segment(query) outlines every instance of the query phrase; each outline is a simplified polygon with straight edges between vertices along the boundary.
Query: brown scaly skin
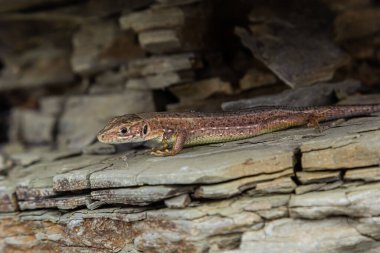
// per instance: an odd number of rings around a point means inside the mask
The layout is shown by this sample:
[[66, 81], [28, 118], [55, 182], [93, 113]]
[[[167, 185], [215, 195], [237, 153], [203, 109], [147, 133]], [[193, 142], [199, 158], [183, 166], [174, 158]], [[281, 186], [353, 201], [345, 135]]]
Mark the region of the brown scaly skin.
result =
[[178, 154], [184, 147], [189, 146], [230, 141], [243, 139], [296, 126], [306, 125], [311, 126], [318, 127], [319, 122], [336, 119], [358, 116], [367, 115], [373, 112], [380, 111], [380, 104], [375, 104], [371, 105], [357, 105], [335, 106], [307, 107], [302, 108], [279, 106], [259, 107], [247, 110], [231, 112], [208, 113], [192, 112], [158, 112], [152, 113], [130, 114], [113, 118], [108, 123], [99, 133], [97, 137], [100, 142], [113, 144], [138, 142], [152, 140], [161, 144], [161, 149], [153, 150], [152, 154], [159, 156], [168, 156]]

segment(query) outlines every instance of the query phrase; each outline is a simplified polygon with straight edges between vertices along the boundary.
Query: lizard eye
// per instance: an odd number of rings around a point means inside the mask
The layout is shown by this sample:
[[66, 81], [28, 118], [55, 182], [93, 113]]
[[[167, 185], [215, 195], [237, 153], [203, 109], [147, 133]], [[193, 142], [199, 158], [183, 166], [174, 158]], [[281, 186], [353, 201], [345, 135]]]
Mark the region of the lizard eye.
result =
[[128, 133], [128, 129], [124, 127], [120, 129], [120, 133], [123, 135], [127, 134]]
[[145, 136], [148, 132], [148, 125], [144, 125], [143, 129], [143, 133]]

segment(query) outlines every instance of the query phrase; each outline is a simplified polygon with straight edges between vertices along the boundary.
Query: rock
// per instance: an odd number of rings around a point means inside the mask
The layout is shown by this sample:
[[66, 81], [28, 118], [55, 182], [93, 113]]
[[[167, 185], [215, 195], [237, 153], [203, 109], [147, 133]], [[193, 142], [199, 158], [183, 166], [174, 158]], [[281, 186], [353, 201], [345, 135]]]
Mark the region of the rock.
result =
[[120, 30], [115, 23], [110, 21], [108, 22], [92, 21], [94, 22], [84, 24], [78, 32], [73, 36], [74, 53], [71, 60], [73, 70], [77, 73], [85, 75], [93, 74], [125, 63], [129, 60], [139, 58], [144, 56], [144, 52], [134, 42], [134, 33], [125, 33]]
[[158, 54], [165, 53], [175, 52], [181, 48], [181, 42], [179, 37], [175, 30], [156, 30], [152, 31], [147, 31], [139, 33], [138, 37], [139, 41], [141, 47], [150, 52]]
[[13, 181], [8, 180], [0, 179], [0, 212], [3, 213], [9, 212], [13, 212], [17, 211], [19, 207], [18, 205], [18, 201], [16, 197], [15, 190], [15, 185]]
[[373, 167], [371, 168], [367, 168], [359, 169], [349, 170], [345, 173], [344, 178], [345, 181], [362, 181], [367, 182], [380, 181], [380, 167]]
[[295, 193], [298, 194], [302, 194], [315, 191], [327, 191], [340, 188], [340, 187], [344, 187], [346, 186], [345, 184], [344, 186], [342, 181], [335, 181], [337, 182], [329, 183], [316, 183], [301, 185], [297, 186], [296, 190], [295, 188]]
[[337, 17], [334, 24], [335, 28], [336, 40], [342, 42], [342, 41], [353, 40], [373, 35], [380, 31], [380, 8], [365, 8], [360, 10], [356, 9], [349, 11], [344, 12]]
[[119, 92], [124, 92], [124, 85], [126, 81], [128, 78], [127, 72], [126, 72], [125, 68], [120, 68], [120, 69], [116, 71], [112, 70], [105, 71], [97, 75], [95, 79], [95, 83], [91, 85], [90, 89], [90, 93], [95, 94], [120, 93]]
[[[24, 167], [16, 166], [0, 179], [0, 249], [50, 249], [81, 250], [89, 245], [96, 246], [96, 251], [115, 251], [127, 249], [131, 251], [186, 252], [204, 252], [211, 249], [217, 252], [269, 252], [299, 251], [316, 252], [320, 250], [349, 251], [360, 253], [378, 251], [379, 228], [380, 203], [378, 174], [378, 165], [363, 167], [361, 161], [373, 156], [368, 147], [375, 144], [380, 133], [379, 117], [366, 117], [349, 120], [343, 124], [318, 133], [311, 129], [299, 128], [268, 134], [245, 140], [184, 149], [180, 154], [172, 157], [150, 157], [143, 149], [115, 155], [83, 155], [65, 158], [64, 156], [48, 161], [54, 154], [43, 154], [40, 162]], [[302, 160], [307, 152], [317, 152], [327, 147], [331, 149], [363, 144], [368, 145], [367, 149], [357, 148], [357, 154], [351, 158], [352, 167], [344, 168], [337, 157], [337, 168], [321, 167], [317, 172], [308, 170]], [[298, 178], [297, 185], [292, 180], [297, 174]], [[190, 197], [198, 198], [189, 204]], [[367, 140], [370, 135], [373, 142]]]
[[44, 47], [31, 50], [25, 52], [17, 58], [10, 58], [5, 61], [5, 68], [2, 73], [0, 80], [0, 90], [28, 89], [54, 85], [55, 86], [65, 84], [74, 81], [74, 75], [71, 69], [68, 52], [63, 50], [52, 48], [48, 48]]
[[[174, 160], [169, 158], [159, 158], [151, 157], [147, 154], [130, 159], [125, 161], [119, 158], [112, 161], [113, 166], [102, 171], [91, 174], [90, 179], [92, 188], [103, 188], [128, 187], [141, 185], [178, 184], [187, 184], [216, 183], [248, 176], [258, 175], [264, 173], [274, 173], [283, 171], [292, 167], [293, 161], [293, 150], [291, 146], [287, 146], [280, 150], [277, 146], [261, 147], [261, 150], [256, 150], [256, 155], [252, 156], [251, 144], [248, 143], [241, 145], [230, 143], [220, 149], [210, 146], [195, 150], [189, 153], [184, 152], [176, 156]], [[228, 153], [229, 160], [225, 160], [225, 158]], [[205, 164], [213, 163], [212, 167]], [[127, 163], [129, 167], [125, 167]]]
[[222, 81], [218, 78], [210, 78], [212, 79], [207, 79], [192, 83], [188, 83], [171, 87], [170, 90], [175, 96], [179, 98], [181, 102], [184, 102], [198, 100], [202, 100], [207, 98], [215, 94], [233, 94], [231, 83]]
[[275, 76], [269, 72], [259, 70], [255, 68], [250, 68], [246, 73], [240, 80], [239, 83], [240, 89], [245, 90], [256, 88], [269, 85], [274, 84], [277, 80]]
[[181, 208], [185, 208], [191, 203], [191, 199], [189, 195], [190, 194], [184, 194], [177, 196], [167, 199], [164, 201], [165, 205], [169, 208], [174, 208], [178, 209]]
[[188, 53], [186, 54], [177, 54], [166, 56], [158, 56], [130, 61], [129, 63], [127, 72], [129, 77], [141, 77], [166, 73], [178, 72], [179, 71], [190, 70], [194, 68], [198, 68], [202, 66], [199, 58], [197, 58], [193, 53]]
[[90, 146], [85, 147], [82, 151], [84, 154], [93, 155], [108, 155], [116, 153], [116, 147], [113, 145], [104, 144], [99, 142], [96, 143]]
[[55, 116], [59, 116], [63, 111], [63, 107], [65, 102], [65, 98], [58, 96], [50, 96], [48, 97], [44, 97], [39, 100], [39, 104], [41, 113], [47, 115]]
[[355, 186], [344, 189], [340, 189], [332, 191], [318, 192], [313, 192], [300, 195], [292, 195], [289, 205], [290, 209], [289, 210], [291, 217], [311, 219], [322, 219], [330, 216], [345, 215], [353, 217], [365, 217], [378, 216], [380, 212], [379, 206], [379, 192], [376, 187], [379, 187], [379, 184], [369, 184], [371, 185]]
[[[315, 221], [311, 220], [303, 220], [281, 219], [270, 222], [261, 230], [247, 232], [243, 234], [242, 241], [238, 250], [228, 251], [231, 253], [237, 253], [254, 252], [259, 253], [270, 252], [274, 253], [293, 252], [342, 252], [347, 249], [351, 249], [356, 245], [366, 245], [364, 250], [357, 249], [351, 252], [375, 252], [380, 249], [379, 243], [358, 232], [352, 224], [350, 219], [337, 217], [331, 219]], [[317, 241], [318, 243], [313, 243]]]
[[[103, 128], [108, 120], [112, 117], [129, 113], [137, 113], [145, 111], [153, 111], [154, 109], [153, 100], [150, 91], [134, 91], [130, 90], [125, 93], [119, 94], [96, 95], [88, 96], [74, 96], [68, 98], [65, 107], [66, 109], [59, 123], [59, 141], [62, 146], [67, 146], [73, 148], [82, 148], [87, 145], [91, 144], [95, 140], [97, 132]], [[82, 115], [86, 115], [86, 117], [82, 117]]]
[[180, 187], [158, 186], [144, 186], [140, 187], [127, 189], [115, 189], [99, 190], [95, 190], [91, 192], [91, 199], [97, 201], [101, 201], [107, 204], [118, 204], [131, 205], [144, 206], [153, 203], [157, 202], [192, 191], [192, 187]]
[[111, 165], [107, 163], [103, 163], [105, 164], [100, 164], [90, 165], [78, 170], [71, 171], [66, 173], [58, 174], [53, 177], [53, 184], [52, 186], [54, 190], [58, 192], [73, 191], [83, 190], [91, 188], [89, 177], [94, 172], [100, 171], [110, 166]]
[[333, 171], [313, 172], [304, 172], [300, 171], [302, 172], [297, 172], [296, 175], [297, 179], [303, 184], [318, 183], [328, 182], [332, 182], [337, 181], [341, 179], [341, 175], [340, 171]]
[[[353, 133], [342, 136], [338, 133], [339, 129], [328, 129], [327, 131], [331, 131], [328, 138], [324, 137], [320, 137], [310, 141], [301, 144], [302, 160], [303, 171], [332, 170], [346, 168], [365, 167], [377, 165], [379, 164], [379, 157], [380, 155], [379, 150], [380, 140], [379, 136], [364, 132], [360, 133]], [[360, 122], [360, 118], [356, 120]]]
[[366, 95], [358, 94], [356, 95], [347, 97], [347, 98], [339, 102], [339, 104], [345, 105], [362, 104], [375, 104], [379, 102], [380, 100], [380, 95], [378, 94], [368, 94]]
[[[277, 8], [265, 6], [261, 8], [253, 8], [249, 19], [254, 22], [251, 26], [252, 35], [242, 28], [235, 29], [235, 33], [239, 36], [243, 44], [251, 51], [253, 55], [270, 69], [280, 79], [288, 85], [293, 88], [310, 85], [316, 83], [330, 80], [338, 68], [348, 64], [350, 58], [329, 39], [329, 29], [319, 29], [322, 27], [330, 27], [326, 17], [328, 14], [322, 5], [315, 2], [312, 4], [300, 3], [289, 11], [285, 13], [277, 11], [282, 7]], [[304, 13], [305, 9], [313, 10], [311, 16], [304, 18], [301, 13]], [[263, 9], [270, 13], [262, 18]]]
[[148, 9], [143, 11], [137, 12], [132, 12], [125, 15], [121, 17], [119, 21], [121, 28], [125, 30], [132, 29], [136, 32], [142, 32], [142, 31], [158, 29], [175, 27], [182, 26], [185, 20], [185, 13], [179, 8], [168, 8]]
[[127, 80], [126, 87], [128, 89], [147, 90], [158, 89], [163, 89], [170, 86], [174, 84], [180, 83], [189, 82], [194, 80], [192, 75], [183, 75], [179, 73], [173, 72], [168, 72], [164, 73], [155, 75], [147, 76], [143, 78], [132, 78]]
[[[32, 144], [48, 144], [52, 143], [53, 139], [53, 132], [56, 122], [55, 117], [49, 115], [45, 115], [37, 111], [31, 110], [23, 110], [19, 112], [19, 117], [20, 122], [16, 123], [16, 127], [18, 124], [20, 128], [18, 133], [19, 133], [21, 140], [27, 143]], [[17, 112], [16, 115], [17, 118]]]
[[194, 197], [199, 198], [213, 199], [226, 198], [234, 196], [240, 194], [245, 191], [256, 187], [258, 183], [268, 181], [274, 180], [279, 177], [284, 176], [289, 176], [293, 174], [292, 170], [288, 169], [277, 173], [265, 174], [250, 177], [246, 177], [239, 179], [217, 184], [205, 185], [199, 186], [194, 193]]
[[282, 105], [299, 107], [327, 105], [334, 103], [333, 97], [337, 96], [342, 99], [359, 91], [361, 86], [360, 82], [353, 80], [347, 80], [342, 82], [330, 83], [323, 83], [308, 87], [303, 87], [292, 90], [287, 90], [278, 94], [254, 98], [228, 102], [223, 103], [222, 106], [223, 110], [231, 111], [236, 110], [258, 106], [271, 105]]
[[25, 166], [29, 166], [40, 161], [41, 159], [41, 155], [37, 154], [27, 153], [20, 153], [16, 154], [12, 154], [11, 156], [11, 159], [18, 165]]

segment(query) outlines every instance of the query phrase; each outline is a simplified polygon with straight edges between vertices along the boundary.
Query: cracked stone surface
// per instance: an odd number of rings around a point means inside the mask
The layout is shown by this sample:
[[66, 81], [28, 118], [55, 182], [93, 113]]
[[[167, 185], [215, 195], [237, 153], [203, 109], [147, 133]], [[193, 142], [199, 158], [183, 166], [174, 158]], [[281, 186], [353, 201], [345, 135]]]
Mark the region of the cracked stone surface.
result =
[[37, 155], [27, 153], [10, 156], [14, 161], [14, 167], [0, 179], [0, 252], [26, 250], [32, 252], [57, 249], [66, 252], [220, 252], [238, 253], [251, 252], [378, 252], [380, 248], [380, 152], [380, 117], [361, 117], [326, 127], [321, 133], [309, 128], [296, 128], [264, 135], [241, 141], [187, 148], [176, 157], [150, 157], [148, 149], [128, 150], [118, 154], [115, 149], [101, 152], [102, 146], [93, 145], [92, 152], [83, 150], [61, 151]]

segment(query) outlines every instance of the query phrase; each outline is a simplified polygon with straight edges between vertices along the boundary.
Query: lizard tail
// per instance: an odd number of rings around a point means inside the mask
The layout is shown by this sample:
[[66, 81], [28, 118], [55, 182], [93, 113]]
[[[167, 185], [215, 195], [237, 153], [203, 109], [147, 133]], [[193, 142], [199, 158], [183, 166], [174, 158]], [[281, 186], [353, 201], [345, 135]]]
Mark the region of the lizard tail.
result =
[[[349, 105], [327, 106], [322, 106], [312, 112], [311, 110], [310, 113], [311, 113], [322, 121], [331, 120], [342, 118], [348, 118], [358, 116], [362, 116], [369, 115], [372, 113], [380, 111], [380, 104], [371, 104], [365, 105]], [[308, 111], [307, 109], [306, 112]]]

